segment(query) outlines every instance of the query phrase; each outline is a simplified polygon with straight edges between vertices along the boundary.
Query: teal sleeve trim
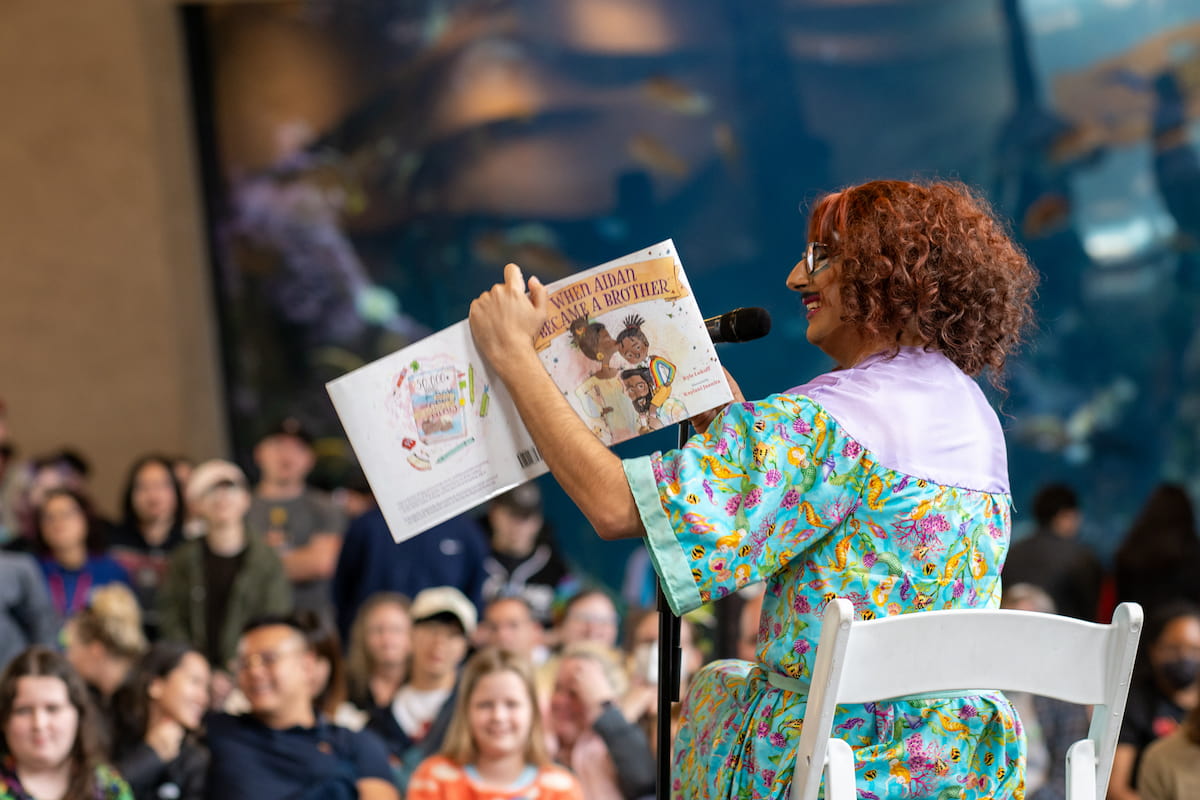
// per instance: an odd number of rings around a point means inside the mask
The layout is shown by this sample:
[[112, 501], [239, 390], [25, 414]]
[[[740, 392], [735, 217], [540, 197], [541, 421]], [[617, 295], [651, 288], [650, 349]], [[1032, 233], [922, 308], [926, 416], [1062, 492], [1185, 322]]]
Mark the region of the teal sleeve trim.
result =
[[671, 610], [678, 616], [703, 605], [700, 594], [692, 578], [691, 566], [672, 528], [668, 517], [661, 503], [649, 456], [635, 458], [623, 460], [622, 465], [646, 532], [645, 539], [651, 560]]

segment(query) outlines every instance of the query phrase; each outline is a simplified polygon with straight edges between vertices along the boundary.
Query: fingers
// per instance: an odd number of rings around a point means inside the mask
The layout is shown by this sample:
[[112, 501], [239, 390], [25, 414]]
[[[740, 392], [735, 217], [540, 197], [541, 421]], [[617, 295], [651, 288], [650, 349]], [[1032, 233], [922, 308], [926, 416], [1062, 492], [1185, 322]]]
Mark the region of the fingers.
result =
[[504, 282], [506, 286], [521, 293], [525, 293], [525, 283], [521, 269], [516, 263], [508, 263], [504, 269]]
[[534, 307], [539, 311], [543, 311], [547, 308], [548, 293], [545, 287], [542, 283], [535, 275], [529, 279], [528, 284], [530, 299]]
[[732, 394], [734, 402], [744, 402], [745, 398], [738, 384], [729, 372], [723, 367], [726, 379]]

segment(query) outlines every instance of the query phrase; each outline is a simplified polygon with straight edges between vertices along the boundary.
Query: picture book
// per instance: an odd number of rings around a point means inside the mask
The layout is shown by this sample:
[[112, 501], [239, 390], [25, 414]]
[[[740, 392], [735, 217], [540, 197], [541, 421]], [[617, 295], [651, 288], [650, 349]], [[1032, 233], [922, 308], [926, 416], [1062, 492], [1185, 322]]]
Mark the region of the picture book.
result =
[[[507, 392], [479, 354], [465, 320], [327, 383], [327, 390], [395, 540], [400, 542], [547, 471]], [[547, 285], [549, 316], [534, 341], [543, 365], [581, 420], [608, 446], [678, 422], [731, 401], [731, 393], [673, 243], [669, 240]]]

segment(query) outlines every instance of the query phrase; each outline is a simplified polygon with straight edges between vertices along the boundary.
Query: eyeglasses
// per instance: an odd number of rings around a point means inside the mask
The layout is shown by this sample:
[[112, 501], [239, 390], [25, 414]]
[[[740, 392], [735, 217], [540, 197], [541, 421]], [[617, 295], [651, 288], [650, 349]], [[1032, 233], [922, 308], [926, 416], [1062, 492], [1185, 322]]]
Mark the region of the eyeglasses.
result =
[[230, 662], [231, 671], [236, 673], [250, 670], [256, 666], [260, 666], [268, 670], [272, 669], [287, 657], [300, 654], [305, 651], [298, 649], [278, 651], [268, 651], [260, 653], [251, 653], [237, 657]]
[[806, 278], [810, 279], [832, 265], [826, 244], [817, 242], [807, 242], [805, 253], [800, 263], [804, 265]]

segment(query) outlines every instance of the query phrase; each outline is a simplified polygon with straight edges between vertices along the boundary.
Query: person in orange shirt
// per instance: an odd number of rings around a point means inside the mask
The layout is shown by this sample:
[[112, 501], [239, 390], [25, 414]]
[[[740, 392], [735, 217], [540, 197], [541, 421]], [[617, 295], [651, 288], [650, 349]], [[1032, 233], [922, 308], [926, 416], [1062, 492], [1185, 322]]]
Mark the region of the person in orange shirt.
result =
[[464, 670], [453, 716], [442, 751], [420, 763], [408, 784], [407, 800], [511, 800], [535, 796], [542, 800], [583, 800], [583, 791], [577, 779], [567, 770], [550, 762], [530, 668], [521, 658], [495, 648], [486, 648], [473, 655]]

